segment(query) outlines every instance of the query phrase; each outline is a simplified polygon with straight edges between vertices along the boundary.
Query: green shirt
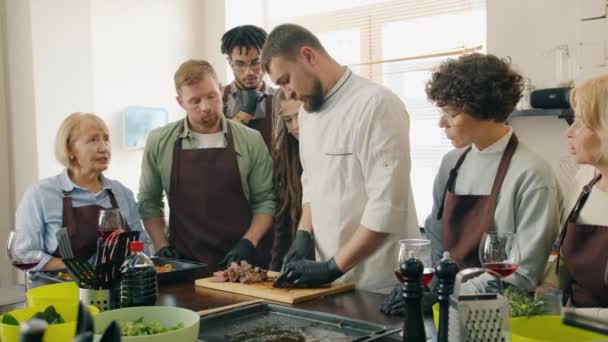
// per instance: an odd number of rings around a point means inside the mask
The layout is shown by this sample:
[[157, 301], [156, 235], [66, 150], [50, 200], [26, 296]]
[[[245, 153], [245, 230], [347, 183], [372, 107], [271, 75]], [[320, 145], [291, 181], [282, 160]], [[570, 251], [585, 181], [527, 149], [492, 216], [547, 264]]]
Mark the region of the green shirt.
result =
[[[187, 120], [183, 119], [154, 130], [149, 135], [144, 151], [138, 198], [138, 204], [139, 212], [142, 218], [155, 217], [164, 217], [164, 206], [163, 195], [170, 196], [170, 184], [173, 156], [173, 150], [175, 142], [178, 137], [184, 137], [182, 144], [182, 149], [193, 149], [194, 138], [189, 129]], [[243, 191], [250, 205], [253, 214], [268, 214], [273, 215], [275, 210], [275, 198], [272, 179], [272, 160], [260, 133], [243, 125], [237, 123], [222, 116], [222, 131], [226, 141], [227, 125], [231, 127]], [[180, 133], [180, 125], [183, 121], [185, 129]]]

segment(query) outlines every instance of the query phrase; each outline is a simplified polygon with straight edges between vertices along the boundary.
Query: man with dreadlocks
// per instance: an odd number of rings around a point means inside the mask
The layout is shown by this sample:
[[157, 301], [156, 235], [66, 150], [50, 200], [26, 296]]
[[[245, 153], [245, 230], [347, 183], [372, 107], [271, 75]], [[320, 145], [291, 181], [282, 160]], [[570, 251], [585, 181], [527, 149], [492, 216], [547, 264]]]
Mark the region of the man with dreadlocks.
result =
[[260, 61], [260, 53], [267, 36], [266, 32], [261, 28], [251, 25], [244, 25], [233, 28], [225, 33], [221, 39], [221, 52], [226, 55], [234, 74], [234, 81], [225, 87], [223, 96], [224, 108], [224, 113], [227, 117], [253, 128], [261, 133], [268, 148], [270, 148], [273, 115], [272, 114], [272, 98], [274, 90], [266, 85], [262, 78], [264, 74]]

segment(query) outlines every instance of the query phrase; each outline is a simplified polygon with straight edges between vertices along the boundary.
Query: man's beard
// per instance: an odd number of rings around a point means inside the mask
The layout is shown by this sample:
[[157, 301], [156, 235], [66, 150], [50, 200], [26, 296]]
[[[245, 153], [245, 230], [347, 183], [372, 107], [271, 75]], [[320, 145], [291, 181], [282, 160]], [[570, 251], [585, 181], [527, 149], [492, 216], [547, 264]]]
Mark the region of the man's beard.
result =
[[255, 83], [255, 86], [247, 86], [246, 83], [247, 82], [246, 79], [248, 77], [244, 77], [242, 80], [238, 78], [238, 77], [235, 73], [234, 75], [235, 79], [239, 88], [244, 89], [257, 89], [260, 87], [261, 83], [262, 82], [261, 77], [258, 77]]
[[306, 111], [310, 113], [319, 111], [323, 105], [325, 96], [324, 96], [321, 82], [319, 78], [316, 78], [314, 82], [311, 95], [306, 97], [303, 106]]

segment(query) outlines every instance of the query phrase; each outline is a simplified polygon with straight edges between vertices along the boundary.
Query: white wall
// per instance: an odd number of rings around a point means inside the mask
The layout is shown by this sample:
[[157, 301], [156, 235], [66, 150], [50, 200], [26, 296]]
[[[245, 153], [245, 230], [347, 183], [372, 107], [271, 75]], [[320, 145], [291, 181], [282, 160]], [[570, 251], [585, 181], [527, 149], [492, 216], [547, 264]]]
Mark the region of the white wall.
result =
[[[6, 67], [6, 59], [7, 53], [5, 35], [5, 11], [4, 2], [0, 0], [0, 195], [0, 229], [0, 242], [6, 241], [11, 226], [12, 228], [12, 215], [13, 211], [11, 197], [11, 190], [10, 188], [11, 178], [9, 158], [8, 115], [8, 107], [6, 101], [7, 82]], [[7, 286], [13, 283], [15, 273], [9, 265], [5, 253], [0, 253], [0, 287]]]
[[113, 141], [113, 162], [106, 175], [120, 180], [136, 193], [138, 188], [142, 150], [126, 150], [122, 145], [122, 113], [128, 105], [135, 105], [166, 108], [170, 114], [170, 119], [174, 120], [183, 116], [183, 112], [176, 102], [173, 74], [182, 62], [190, 58], [203, 58], [205, 54], [205, 42], [203, 38], [205, 27], [203, 16], [205, 3], [197, 0], [164, 1], [160, 0], [142, 2], [135, 0], [93, 0], [91, 7], [91, 32], [90, 37], [92, 62], [91, 67], [93, 74], [92, 91], [93, 105], [95, 112], [104, 117], [110, 128]]
[[[487, 51], [502, 57], [509, 56], [517, 69], [526, 77], [530, 78], [536, 88], [556, 87], [560, 82], [570, 79], [577, 82], [604, 73], [608, 73], [608, 22], [604, 19], [581, 22], [580, 0], [487, 0]], [[565, 121], [554, 117], [521, 117], [509, 121], [522, 141], [547, 159], [556, 172], [561, 185], [566, 193], [572, 190], [573, 182], [572, 173], [577, 170], [569, 155], [564, 132], [568, 126]], [[559, 69], [557, 55], [553, 52], [555, 47], [566, 45], [570, 53], [569, 68]], [[590, 51], [585, 49], [594, 44], [603, 45], [603, 51]], [[589, 54], [600, 61], [588, 61]]]
[[[580, 4], [587, 0], [511, 0], [507, 1], [497, 0], [488, 0], [487, 7], [487, 52], [502, 56], [510, 56], [514, 65], [527, 77], [531, 78], [533, 85], [539, 88], [554, 87], [563, 79], [557, 71], [556, 54], [550, 51], [561, 45], [567, 45], [570, 52], [572, 70], [569, 75], [576, 81], [581, 80], [600, 73], [608, 73], [608, 52], [606, 46], [608, 39], [608, 21], [604, 19], [583, 22], [578, 19], [581, 15]], [[603, 57], [604, 67], [597, 67], [603, 62], [595, 63], [587, 63], [583, 55], [591, 51], [587, 50], [591, 43], [604, 44]]]

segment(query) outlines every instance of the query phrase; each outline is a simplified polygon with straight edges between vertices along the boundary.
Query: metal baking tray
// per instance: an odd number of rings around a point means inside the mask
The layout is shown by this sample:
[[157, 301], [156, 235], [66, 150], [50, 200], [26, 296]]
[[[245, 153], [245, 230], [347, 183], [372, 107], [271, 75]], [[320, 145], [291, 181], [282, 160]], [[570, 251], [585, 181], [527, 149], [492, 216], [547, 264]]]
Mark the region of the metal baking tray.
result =
[[[158, 273], [158, 281], [159, 285], [168, 284], [178, 282], [190, 282], [203, 277], [206, 275], [205, 270], [206, 272], [207, 265], [203, 263], [178, 259], [155, 257], [151, 257], [152, 261], [158, 266], [169, 264], [171, 264], [176, 270]], [[36, 276], [54, 282], [62, 282], [71, 281], [73, 280], [60, 278], [59, 273], [68, 273], [65, 269], [64, 270], [48, 271], [41, 271], [31, 272], [32, 276]]]
[[200, 326], [199, 341], [212, 342], [222, 341], [257, 342], [291, 341], [304, 342], [328, 341], [337, 342], [372, 341], [395, 333], [401, 330], [397, 328], [388, 328], [382, 325], [321, 312], [265, 303], [259, 303], [247, 307], [237, 308], [200, 318]]

